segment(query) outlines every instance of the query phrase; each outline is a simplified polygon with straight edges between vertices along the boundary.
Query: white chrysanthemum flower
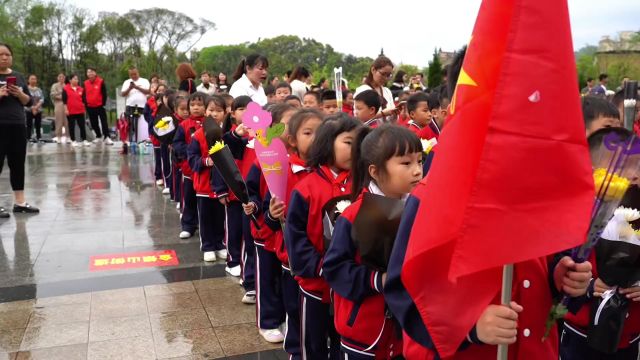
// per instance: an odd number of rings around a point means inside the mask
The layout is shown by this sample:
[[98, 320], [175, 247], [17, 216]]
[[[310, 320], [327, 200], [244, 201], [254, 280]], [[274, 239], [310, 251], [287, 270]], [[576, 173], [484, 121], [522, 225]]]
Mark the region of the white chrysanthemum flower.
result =
[[336, 212], [340, 214], [342, 214], [346, 208], [350, 206], [351, 204], [351, 202], [347, 200], [341, 200], [343, 201], [339, 201], [336, 205]]
[[433, 148], [437, 143], [437, 139], [435, 138], [433, 138], [429, 140], [424, 139], [420, 139], [424, 153], [428, 154]]
[[640, 212], [636, 209], [632, 208], [620, 207], [615, 210], [614, 215], [615, 216], [622, 220], [624, 220], [627, 222], [631, 222], [640, 219]]

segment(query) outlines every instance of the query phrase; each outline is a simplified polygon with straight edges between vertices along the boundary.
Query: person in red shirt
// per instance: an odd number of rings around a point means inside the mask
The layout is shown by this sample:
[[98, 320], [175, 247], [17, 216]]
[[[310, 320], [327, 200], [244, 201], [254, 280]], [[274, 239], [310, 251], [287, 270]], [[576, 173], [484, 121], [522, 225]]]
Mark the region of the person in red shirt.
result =
[[[73, 73], [69, 78], [69, 83], [64, 88], [63, 95], [63, 102], [65, 105], [65, 115], [67, 116], [69, 124], [69, 131], [72, 142], [72, 146], [76, 147], [84, 145], [85, 146], [89, 146], [92, 144], [87, 141], [87, 137], [85, 123], [85, 107], [83, 101], [84, 90], [79, 84], [79, 77]], [[76, 142], [75, 131], [75, 124], [79, 126], [82, 143]]]
[[352, 117], [354, 116], [354, 97], [352, 92], [348, 90], [347, 90], [343, 92], [343, 99], [342, 112]]
[[[362, 123], [341, 113], [327, 118], [317, 131], [306, 164], [312, 168], [312, 173], [296, 185], [292, 193], [287, 212], [284, 239], [291, 268], [301, 292], [301, 332], [300, 345], [303, 358], [326, 359], [331, 353], [331, 359], [337, 359], [340, 351], [338, 334], [335, 329], [330, 311], [330, 292], [328, 284], [322, 276], [322, 266], [325, 253], [330, 241], [332, 229], [332, 223], [342, 204], [350, 198], [351, 145]], [[330, 342], [330, 349], [326, 346]]]
[[422, 139], [429, 140], [433, 138], [438, 138], [440, 132], [440, 128], [434, 119], [434, 115], [440, 108], [439, 102], [436, 96], [420, 92], [411, 95], [407, 101], [407, 109], [410, 119], [407, 124], [407, 127]]
[[[108, 98], [106, 86], [104, 80], [99, 76], [98, 76], [95, 68], [89, 67], [86, 72], [87, 78], [84, 83], [84, 95], [83, 99], [90, 119], [92, 129], [93, 129], [96, 135], [96, 143], [103, 140], [106, 145], [113, 145], [113, 142], [110, 137], [109, 128], [105, 107]], [[100, 124], [98, 121], [100, 118]]]

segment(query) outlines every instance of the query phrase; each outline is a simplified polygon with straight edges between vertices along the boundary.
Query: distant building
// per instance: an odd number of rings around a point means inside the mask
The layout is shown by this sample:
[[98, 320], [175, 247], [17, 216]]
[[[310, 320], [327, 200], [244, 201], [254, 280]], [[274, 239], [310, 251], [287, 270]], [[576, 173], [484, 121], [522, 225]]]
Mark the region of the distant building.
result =
[[[633, 79], [640, 79], [640, 33], [633, 31], [620, 31], [617, 38], [612, 38], [606, 34], [599, 42], [597, 51], [595, 57], [595, 62], [598, 68], [601, 73], [607, 73], [615, 69], [619, 72], [618, 76], [627, 76]], [[616, 82], [621, 79], [615, 79]]]
[[444, 66], [450, 64], [453, 60], [455, 56], [456, 52], [450, 52], [442, 51], [441, 48], [438, 52], [438, 56], [440, 61], [443, 67]]

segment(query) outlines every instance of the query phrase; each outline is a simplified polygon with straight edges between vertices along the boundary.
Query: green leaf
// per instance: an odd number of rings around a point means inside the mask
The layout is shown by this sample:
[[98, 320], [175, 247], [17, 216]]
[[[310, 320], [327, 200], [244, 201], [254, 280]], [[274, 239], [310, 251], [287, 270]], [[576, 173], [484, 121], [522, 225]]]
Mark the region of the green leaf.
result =
[[285, 129], [285, 124], [281, 123], [273, 125], [271, 127], [267, 128], [267, 135], [266, 133], [267, 143], [269, 143], [270, 144], [273, 139], [279, 137], [284, 133]]
[[569, 312], [566, 306], [560, 302], [553, 305], [550, 310], [546, 322], [546, 327], [544, 336], [542, 340], [546, 340], [548, 337], [552, 328], [557, 321], [564, 318], [564, 316]]

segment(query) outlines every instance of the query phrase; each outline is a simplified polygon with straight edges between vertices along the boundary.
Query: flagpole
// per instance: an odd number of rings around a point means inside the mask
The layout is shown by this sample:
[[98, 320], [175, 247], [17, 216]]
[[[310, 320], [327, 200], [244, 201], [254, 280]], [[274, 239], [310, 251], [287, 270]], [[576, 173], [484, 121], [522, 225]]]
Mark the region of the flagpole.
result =
[[[503, 267], [502, 291], [501, 298], [501, 303], [506, 306], [510, 306], [511, 301], [512, 297], [513, 275], [513, 264], [508, 264]], [[498, 345], [497, 360], [508, 360], [508, 345]]]

